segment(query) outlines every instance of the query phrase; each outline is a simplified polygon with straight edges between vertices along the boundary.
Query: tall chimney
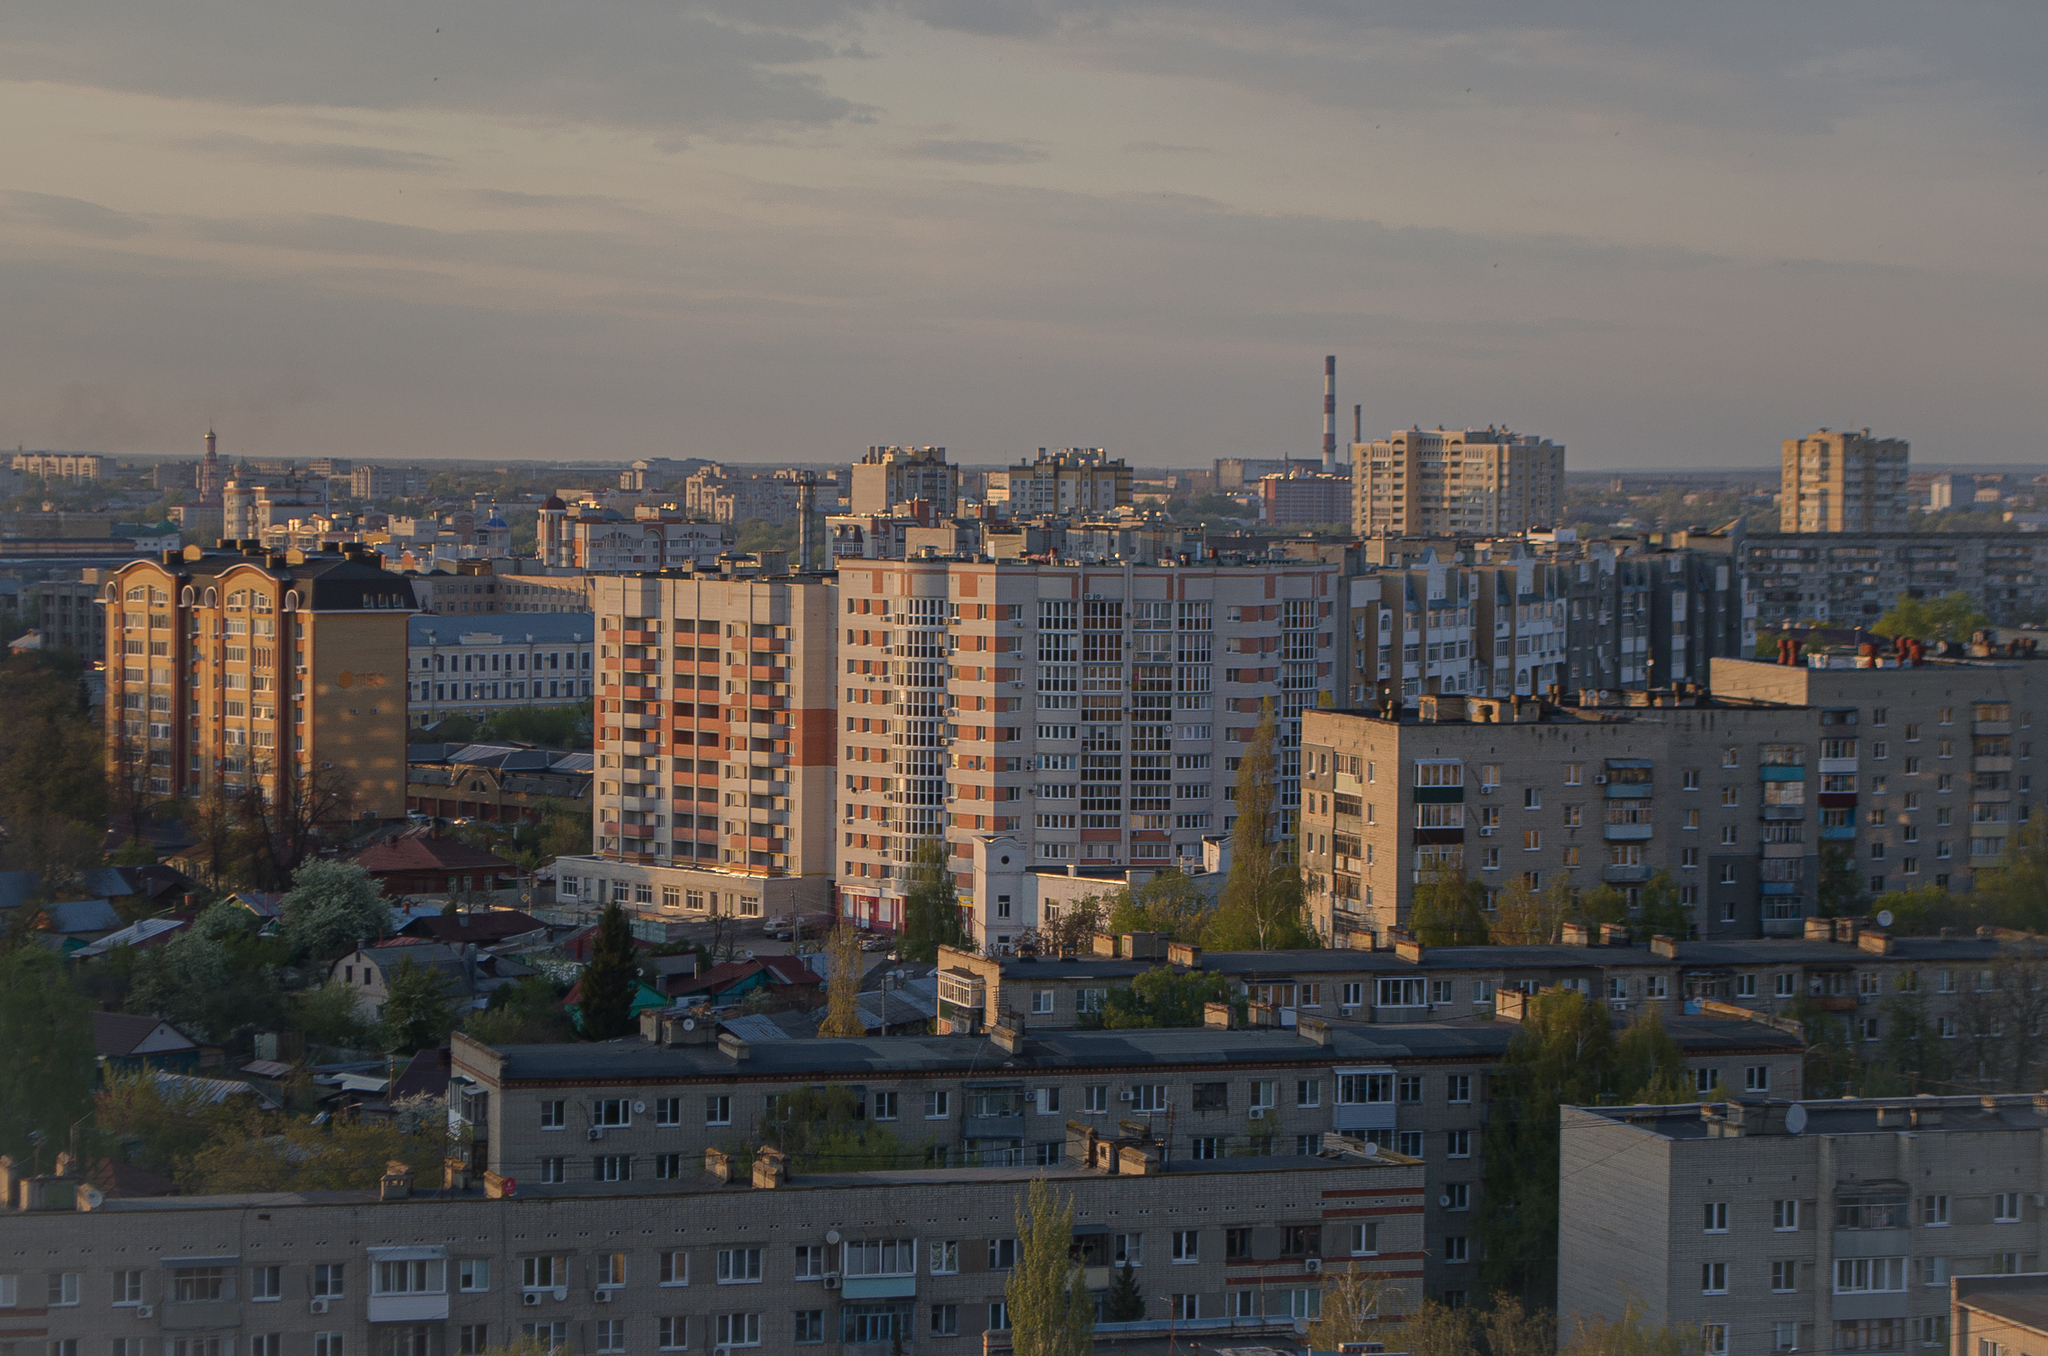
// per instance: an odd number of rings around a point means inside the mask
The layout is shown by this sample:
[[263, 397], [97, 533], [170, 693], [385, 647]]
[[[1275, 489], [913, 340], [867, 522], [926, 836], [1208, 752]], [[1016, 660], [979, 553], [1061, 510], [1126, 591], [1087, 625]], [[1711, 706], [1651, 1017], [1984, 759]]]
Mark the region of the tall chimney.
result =
[[1325, 361], [1324, 425], [1322, 457], [1322, 469], [1325, 474], [1335, 473], [1335, 394], [1334, 389], [1335, 355], [1327, 355]]
[[796, 491], [799, 533], [797, 573], [806, 572], [820, 567], [813, 559], [818, 535], [815, 508], [816, 500], [815, 473], [805, 470], [798, 473]]
[[1354, 444], [1362, 442], [1362, 404], [1354, 406]]

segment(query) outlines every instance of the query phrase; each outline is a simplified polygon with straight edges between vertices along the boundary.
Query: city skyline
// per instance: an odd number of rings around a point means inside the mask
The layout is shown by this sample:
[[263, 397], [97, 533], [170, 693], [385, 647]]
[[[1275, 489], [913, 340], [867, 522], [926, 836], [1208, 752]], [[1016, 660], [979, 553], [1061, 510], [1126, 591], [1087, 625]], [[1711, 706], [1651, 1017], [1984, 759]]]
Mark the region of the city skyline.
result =
[[1340, 15], [1299, 7], [951, 5], [618, 8], [575, 28], [539, 9], [450, 7], [426, 16], [279, 8], [255, 23], [223, 10], [110, 25], [70, 7], [27, 13], [0, 44], [0, 97], [25, 135], [6, 148], [0, 267], [17, 321], [5, 345], [6, 442], [130, 453], [183, 453], [208, 420], [236, 429], [237, 455], [580, 460], [668, 455], [788, 463], [879, 442], [943, 443], [971, 465], [1042, 445], [1105, 446], [1134, 465], [1201, 466], [1218, 456], [1317, 454], [1321, 355], [1338, 354], [1338, 405], [1363, 404], [1367, 430], [1502, 423], [1568, 443], [1576, 470], [1766, 463], [1780, 440], [1820, 427], [1869, 427], [1911, 441], [1918, 464], [2005, 459], [2027, 443], [2043, 281], [2025, 227], [2048, 194], [2036, 144], [2041, 103], [2017, 54], [2037, 49], [2041, 19], [2015, 6], [1983, 6], [1963, 28], [1901, 10], [1690, 17], [1587, 7], [1529, 19], [1474, 6], [1445, 16]]

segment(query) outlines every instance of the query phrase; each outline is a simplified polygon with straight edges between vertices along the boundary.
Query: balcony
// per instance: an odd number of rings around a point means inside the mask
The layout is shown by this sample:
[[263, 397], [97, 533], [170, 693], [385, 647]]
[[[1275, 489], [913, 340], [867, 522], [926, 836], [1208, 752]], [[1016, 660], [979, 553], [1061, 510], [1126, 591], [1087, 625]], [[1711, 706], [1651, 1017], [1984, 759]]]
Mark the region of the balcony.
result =
[[1650, 823], [1610, 823], [1603, 826], [1603, 836], [1606, 841], [1645, 841], [1651, 839], [1654, 833], [1654, 825]]
[[2003, 736], [2012, 734], [2012, 722], [2008, 720], [1996, 721], [1978, 720], [1973, 723], [1972, 735], [1983, 736]]
[[1760, 815], [1761, 819], [1768, 822], [1779, 821], [1797, 821], [1802, 820], [1805, 806], [1801, 805], [1767, 805], [1761, 807]]
[[1802, 842], [1767, 842], [1761, 845], [1761, 856], [1765, 859], [1796, 859], [1807, 855], [1807, 848]]
[[2014, 767], [2014, 759], [2009, 755], [2001, 756], [1984, 756], [1974, 757], [1972, 761], [1973, 770], [1979, 772], [1996, 772], [2011, 773]]
[[450, 1316], [450, 1297], [445, 1293], [433, 1294], [371, 1295], [367, 1302], [367, 1320], [371, 1323], [423, 1322], [444, 1321]]
[[1858, 834], [1855, 825], [1822, 825], [1819, 830], [1819, 837], [1823, 840], [1854, 840]]
[[1025, 1135], [1023, 1114], [1011, 1115], [967, 1116], [963, 1119], [961, 1135], [967, 1139], [1022, 1139]]
[[659, 671], [657, 660], [645, 658], [624, 658], [619, 663], [620, 670], [626, 673], [641, 674], [651, 674]]
[[1646, 865], [1607, 865], [1602, 868], [1602, 880], [1607, 883], [1640, 883], [1648, 881], [1652, 873], [1651, 868]]

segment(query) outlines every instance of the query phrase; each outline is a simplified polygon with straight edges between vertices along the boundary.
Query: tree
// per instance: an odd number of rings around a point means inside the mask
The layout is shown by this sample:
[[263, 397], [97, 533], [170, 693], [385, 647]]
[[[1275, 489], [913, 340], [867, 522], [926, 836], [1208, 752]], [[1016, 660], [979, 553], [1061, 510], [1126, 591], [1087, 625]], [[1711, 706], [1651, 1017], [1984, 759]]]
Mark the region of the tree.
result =
[[1108, 990], [1099, 1020], [1102, 1026], [1114, 1029], [1204, 1026], [1207, 1003], [1228, 1002], [1242, 1014], [1246, 1001], [1234, 993], [1232, 983], [1214, 972], [1180, 972], [1164, 965], [1139, 973], [1128, 986]]
[[1127, 1260], [1117, 1270], [1116, 1277], [1105, 1298], [1103, 1316], [1105, 1322], [1117, 1323], [1141, 1321], [1145, 1317], [1146, 1301], [1131, 1264]]
[[[7, 695], [7, 719], [0, 722], [0, 853], [7, 868], [40, 873], [46, 898], [75, 897], [80, 872], [98, 864], [108, 805], [108, 758], [85, 707], [78, 660], [68, 654], [31, 652], [0, 660], [0, 691]], [[133, 722], [117, 723], [117, 735], [128, 733]]]
[[1678, 940], [1694, 936], [1696, 931], [1692, 906], [1684, 903], [1683, 891], [1668, 869], [1660, 867], [1641, 888], [1637, 902], [1628, 919], [1641, 935], [1668, 935]]
[[[358, 797], [354, 779], [342, 768], [316, 766], [311, 761], [287, 760], [259, 760], [252, 765], [251, 786], [232, 802], [234, 815], [239, 824], [253, 883], [260, 889], [275, 889], [295, 879], [294, 873], [308, 860], [327, 829], [345, 824], [352, 818]], [[261, 779], [274, 777], [274, 792], [265, 793]]]
[[292, 886], [279, 902], [283, 934], [293, 961], [327, 962], [364, 942], [382, 937], [391, 929], [391, 911], [379, 885], [360, 865], [316, 858], [298, 867], [292, 877]]
[[1852, 844], [1831, 841], [1820, 844], [1816, 898], [1819, 917], [1855, 916], [1861, 912], [1866, 902], [1861, 879], [1858, 874]]
[[1557, 1322], [1554, 1314], [1543, 1308], [1531, 1309], [1515, 1296], [1496, 1294], [1478, 1318], [1477, 1324], [1488, 1356], [1553, 1356], [1556, 1342]]
[[831, 933], [827, 945], [831, 972], [827, 982], [827, 1012], [818, 1029], [821, 1037], [856, 1038], [864, 1036], [866, 1031], [858, 1001], [864, 968], [857, 929], [843, 923]]
[[1698, 1328], [1656, 1325], [1642, 1301], [1632, 1296], [1625, 1305], [1619, 1319], [1573, 1315], [1570, 1334], [1559, 1347], [1557, 1356], [1698, 1356], [1703, 1346]]
[[935, 962], [939, 945], [960, 946], [964, 940], [955, 881], [950, 866], [949, 847], [942, 837], [919, 840], [913, 852], [904, 904], [904, 929], [901, 953], [906, 961]]
[[1561, 941], [1563, 924], [1575, 918], [1576, 904], [1568, 876], [1560, 873], [1552, 875], [1551, 884], [1539, 892], [1530, 888], [1519, 875], [1501, 891], [1495, 902], [1494, 916], [1488, 928], [1489, 940], [1495, 945], [1548, 945]]
[[91, 1021], [87, 1002], [67, 976], [62, 959], [39, 945], [27, 944], [0, 950], [0, 1153], [12, 1155], [18, 1164], [32, 1161], [31, 1132], [40, 1134], [46, 1144], [62, 1146], [72, 1124], [88, 1112], [94, 1067]]
[[1261, 702], [1261, 713], [1239, 765], [1233, 788], [1237, 816], [1231, 835], [1232, 865], [1219, 906], [1202, 932], [1203, 945], [1218, 950], [1287, 950], [1319, 947], [1322, 939], [1308, 922], [1303, 885], [1297, 865], [1288, 859], [1283, 846], [1275, 841], [1273, 805], [1276, 786], [1274, 746], [1278, 726], [1270, 699]]
[[439, 1124], [416, 1116], [382, 1123], [347, 1121], [318, 1126], [303, 1118], [288, 1118], [249, 1107], [220, 1126], [204, 1146], [182, 1161], [176, 1176], [188, 1193], [225, 1194], [374, 1189], [390, 1161], [436, 1166], [452, 1149], [443, 1104]]
[[457, 1025], [452, 1011], [448, 978], [438, 970], [419, 964], [407, 954], [388, 978], [381, 1025], [384, 1048], [395, 1053], [409, 1055], [423, 1048], [437, 1046]]
[[1073, 1261], [1073, 1201], [1059, 1202], [1043, 1178], [1034, 1178], [1017, 1209], [1017, 1259], [1004, 1289], [1015, 1356], [1092, 1356], [1093, 1302], [1085, 1286], [1083, 1271]]
[[1978, 871], [1972, 895], [1990, 923], [2035, 932], [2048, 932], [2048, 818], [2036, 817], [2008, 839], [2006, 853], [1998, 867]]
[[598, 1041], [616, 1039], [632, 1031], [631, 1007], [638, 985], [631, 929], [617, 901], [607, 905], [599, 921], [588, 964], [581, 975], [579, 1003], [582, 1036], [587, 1040]]
[[1409, 1356], [1472, 1356], [1477, 1349], [1474, 1338], [1471, 1312], [1463, 1308], [1454, 1309], [1434, 1300], [1424, 1299], [1385, 1340]]
[[1346, 1344], [1383, 1340], [1388, 1316], [1381, 1312], [1384, 1306], [1399, 1309], [1403, 1302], [1403, 1291], [1381, 1273], [1369, 1272], [1354, 1264], [1324, 1279], [1320, 1316], [1310, 1324], [1307, 1345], [1311, 1351], [1336, 1351]]
[[1490, 929], [1485, 913], [1486, 887], [1478, 881], [1468, 880], [1458, 866], [1440, 866], [1424, 873], [1413, 892], [1408, 929], [1423, 946], [1451, 946], [1484, 945], [1489, 941]]
[[537, 973], [491, 990], [486, 1011], [472, 1013], [464, 1019], [463, 1030], [478, 1040], [490, 1045], [558, 1043], [575, 1040], [577, 1033], [559, 1004], [563, 989], [545, 974]]
[[1038, 930], [1038, 947], [1048, 955], [1089, 954], [1093, 935], [1104, 928], [1111, 912], [1112, 901], [1130, 896], [1127, 888], [1106, 896], [1092, 895], [1062, 904], [1045, 904], [1041, 910], [1047, 919]]
[[1104, 929], [1115, 933], [1152, 932], [1163, 934], [1176, 941], [1193, 942], [1200, 940], [1213, 912], [1213, 903], [1194, 879], [1179, 869], [1168, 869], [1135, 886], [1118, 889], [1108, 896], [1108, 914]]
[[166, 944], [136, 953], [127, 1006], [133, 1011], [160, 1016], [214, 1043], [225, 1043], [242, 1029], [275, 1024], [283, 1013], [275, 971], [276, 946], [255, 935], [251, 914], [223, 901], [204, 911], [190, 928], [174, 935]]
[[1871, 627], [1873, 633], [1887, 637], [1907, 636], [1925, 641], [1962, 639], [1989, 625], [1989, 618], [1967, 594], [1956, 590], [1935, 599], [1918, 599], [1904, 593], [1898, 596], [1893, 607]]
[[1484, 1246], [1481, 1276], [1489, 1288], [1546, 1308], [1555, 1301], [1558, 1209], [1559, 1107], [1597, 1103], [1608, 1080], [1613, 1062], [1613, 1040], [1605, 1008], [1576, 991], [1547, 991], [1529, 999], [1522, 1022], [1494, 1075], [1495, 1114], [1484, 1129], [1484, 1188], [1478, 1229]]
[[1671, 1105], [1694, 1100], [1696, 1094], [1688, 1078], [1683, 1053], [1663, 1024], [1657, 1003], [1645, 1003], [1614, 1044], [1612, 1087], [1624, 1104]]
[[317, 987], [300, 991], [286, 999], [287, 1018], [292, 1028], [304, 1033], [308, 1047], [324, 1046], [352, 1050], [370, 1049], [374, 1034], [361, 1015], [357, 989], [337, 979], [331, 979]]

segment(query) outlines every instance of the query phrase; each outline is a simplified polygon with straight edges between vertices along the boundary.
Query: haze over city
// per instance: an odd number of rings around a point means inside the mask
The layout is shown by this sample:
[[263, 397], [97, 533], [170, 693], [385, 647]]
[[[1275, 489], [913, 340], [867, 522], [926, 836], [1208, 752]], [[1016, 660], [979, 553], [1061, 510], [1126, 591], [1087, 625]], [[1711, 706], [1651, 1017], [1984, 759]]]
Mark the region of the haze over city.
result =
[[1362, 403], [1365, 428], [1502, 423], [1567, 443], [1573, 468], [1771, 465], [1781, 439], [1818, 426], [1871, 426], [1911, 440], [1921, 462], [2020, 461], [2036, 454], [2044, 306], [2041, 11], [2016, 4], [1755, 6], [1479, 5], [911, 3], [328, 6], [288, 0], [267, 7], [19, 4], [1, 36], [0, 290], [9, 311], [0, 364], [8, 444], [191, 456], [210, 421], [237, 455], [843, 461], [871, 442], [942, 443], [962, 462], [1008, 462], [1039, 446], [1100, 445], [1136, 465], [1207, 466], [1215, 456], [1313, 456], [1320, 434], [1320, 355], [1339, 354], [1339, 409]]

